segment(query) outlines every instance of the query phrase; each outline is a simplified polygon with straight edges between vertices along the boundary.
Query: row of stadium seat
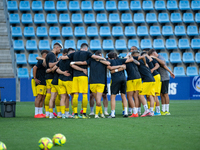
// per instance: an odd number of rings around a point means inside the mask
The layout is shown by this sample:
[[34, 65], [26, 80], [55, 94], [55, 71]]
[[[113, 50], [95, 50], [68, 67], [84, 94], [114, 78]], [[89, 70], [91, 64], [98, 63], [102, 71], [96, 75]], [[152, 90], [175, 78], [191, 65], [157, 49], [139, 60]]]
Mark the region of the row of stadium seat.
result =
[[[158, 16], [158, 21], [155, 13], [147, 13], [145, 18], [143, 13], [134, 13], [134, 16], [132, 20], [132, 15], [129, 13], [123, 13], [121, 16], [121, 23], [126, 24], [135, 22], [134, 23], [138, 24], [145, 23], [145, 21], [148, 23], [171, 23], [169, 22], [176, 23], [180, 23], [184, 22], [185, 23], [193, 23], [195, 22], [200, 23], [200, 13], [196, 13], [195, 16], [195, 20], [192, 13], [184, 13], [183, 16], [183, 20], [180, 13], [171, 13], [171, 20], [169, 17], [168, 13], [159, 13]], [[71, 23], [76, 24], [82, 24], [83, 22], [86, 24], [92, 24], [96, 22], [97, 22], [99, 24], [107, 24], [108, 22], [111, 24], [115, 24], [120, 23], [120, 17], [118, 13], [113, 13], [109, 14], [109, 18], [105, 13], [100, 13], [96, 15], [96, 21], [95, 20], [95, 15], [91, 13], [88, 13], [84, 15], [84, 19], [83, 19], [81, 14], [72, 14], [71, 19]], [[47, 14], [46, 20], [45, 17], [44, 14], [35, 14], [34, 17], [34, 23], [37, 24], [44, 24], [45, 22], [46, 21], [48, 25], [49, 24], [58, 24], [58, 22], [61, 24], [69, 24], [70, 22], [70, 18], [69, 14], [65, 14], [61, 13], [59, 16], [59, 22], [56, 14]], [[24, 24], [33, 24], [32, 15], [28, 13], [29, 14], [22, 14], [21, 21]], [[9, 16], [10, 24], [18, 24], [20, 23], [20, 19], [19, 14], [10, 14]]]
[[[181, 59], [181, 54], [179, 53], [170, 53], [170, 62], [173, 64], [180, 63], [184, 62], [183, 63], [187, 64], [191, 63], [195, 63], [195, 62], [199, 64], [200, 62], [200, 53], [196, 53], [194, 59], [193, 53], [189, 52], [185, 52], [184, 51], [183, 56]], [[17, 65], [26, 65], [27, 63], [26, 55], [22, 53], [20, 54], [16, 54], [16, 61]], [[28, 59], [28, 63], [31, 65], [33, 65], [37, 63], [36, 57], [38, 57], [38, 54], [29, 54]], [[168, 64], [169, 62], [169, 61], [167, 53], [160, 53], [165, 59]], [[120, 52], [119, 57], [121, 56], [122, 57], [126, 56], [126, 53], [121, 53]]]
[[[173, 34], [173, 30], [172, 26], [163, 26], [162, 29], [162, 34], [159, 26], [151, 26], [150, 28], [150, 32], [148, 32], [148, 27], [146, 26], [138, 26], [137, 29], [137, 33], [134, 26], [127, 26], [125, 27], [125, 31], [123, 31], [123, 27], [119, 26], [113, 26], [112, 29], [112, 33], [109, 26], [102, 26], [101, 25], [99, 33], [97, 27], [93, 26], [88, 27], [86, 32], [84, 27], [75, 27], [74, 30], [74, 35], [73, 32], [72, 27], [62, 27], [62, 31], [60, 34], [60, 28], [54, 26], [49, 28], [49, 36], [52, 37], [60, 37], [61, 35], [64, 37], [72, 37], [73, 35], [76, 37], [86, 37], [86, 33], [88, 37], [94, 37], [98, 36], [98, 32], [101, 37], [109, 37], [112, 35], [113, 37], [128, 36], [126, 37], [139, 36], [162, 36], [160, 35], [167, 36], [174, 36], [172, 35], [179, 36], [187, 36], [185, 35], [192, 36], [198, 36], [200, 31], [200, 27], [199, 29], [199, 33], [197, 26], [188, 26], [187, 28], [187, 32], [185, 31], [185, 27], [183, 26], [175, 26], [174, 32]], [[39, 37], [46, 37], [48, 36], [48, 32], [46, 27], [37, 27], [36, 32], [36, 36]], [[23, 33], [25, 38], [26, 37], [35, 37], [35, 32], [34, 27], [25, 27]], [[22, 37], [22, 32], [20, 27], [12, 27], [12, 37]]]
[[[153, 43], [153, 47], [150, 39], [142, 39], [139, 46], [139, 41], [136, 39], [131, 39], [129, 40], [128, 41], [128, 47], [125, 45], [127, 45], [125, 40], [116, 40], [115, 43], [115, 49], [118, 50], [126, 50], [127, 48], [130, 49], [133, 45], [137, 47], [142, 49], [147, 48], [153, 48], [157, 50], [161, 50], [166, 48], [168, 50], [178, 49], [179, 48], [181, 50], [190, 49], [190, 45], [188, 39], [179, 39], [178, 47], [175, 39], [167, 39], [165, 43], [166, 47], [164, 45], [164, 41], [161, 39], [154, 39]], [[37, 40], [27, 40], [26, 43], [26, 50], [29, 51], [37, 51], [37, 44], [40, 51], [41, 50], [50, 50], [50, 45], [49, 40], [40, 40], [38, 45], [36, 41]], [[100, 40], [90, 40], [90, 45], [89, 45], [91, 50], [102, 50], [100, 49], [107, 50], [114, 50], [114, 45], [113, 40], [103, 40], [103, 42], [102, 47]], [[23, 40], [14, 40], [14, 46], [13, 46], [15, 51], [24, 51], [24, 44]], [[191, 48], [195, 50], [196, 50], [200, 49], [200, 39], [192, 39], [191, 42]], [[75, 41], [73, 40], [65, 40], [64, 44], [64, 48], [68, 48], [70, 47], [76, 49]], [[79, 51], [81, 43], [88, 43], [87, 40], [78, 40], [77, 43], [77, 48]], [[53, 48], [53, 44], [56, 42], [62, 43], [62, 41], [60, 40], [52, 40], [52, 46]]]
[[[117, 9], [120, 11], [126, 11], [131, 10], [136, 11], [141, 10], [148, 11], [156, 9], [154, 10], [166, 10], [165, 1], [155, 1], [154, 5], [152, 1], [143, 1], [142, 4], [142, 8], [141, 6], [141, 2], [139, 1], [131, 1], [129, 9], [129, 1], [118, 1], [118, 6], [117, 8], [116, 1], [106, 1], [106, 10], [109, 11], [116, 11]], [[68, 9], [66, 1], [57, 1], [57, 3], [56, 8], [54, 1], [45, 1], [44, 6], [44, 10], [47, 11], [56, 11], [54, 10], [61, 11], [67, 11], [69, 8], [69, 11], [80, 11], [80, 6], [78, 1], [70, 1], [69, 3], [69, 7]], [[184, 10], [191, 10], [189, 9], [195, 10], [199, 10], [200, 8], [200, 2], [198, 1], [193, 0], [191, 3], [191, 9], [189, 1], [180, 0], [179, 4], [179, 8], [177, 2], [178, 1], [173, 1], [169, 0], [168, 2], [167, 0], [167, 9], [170, 10], [179, 10], [177, 9]], [[98, 11], [103, 11], [105, 10], [103, 1], [94, 1], [93, 7], [92, 9], [92, 5], [91, 1], [82, 1], [81, 4], [81, 10], [84, 11], [93, 11], [91, 10]], [[19, 10], [22, 11], [30, 11], [30, 2], [28, 1], [20, 1], [19, 6]], [[41, 11], [43, 10], [43, 6], [41, 1], [33, 1], [32, 4], [32, 10], [35, 11]], [[18, 10], [18, 6], [16, 1], [8, 1], [7, 6], [8, 4], [8, 11], [14, 11]]]
[[[187, 76], [185, 75], [190, 76], [195, 76], [200, 75], [200, 68], [199, 70], [199, 74], [197, 68], [198, 67], [192, 66], [188, 67], [187, 66], [186, 72], [185, 74], [185, 70], [184, 67], [174, 67], [174, 71], [173, 71], [176, 77], [177, 76]], [[17, 73], [18, 73], [18, 77], [21, 78], [29, 78], [29, 76], [28, 69], [26, 68], [18, 68]], [[33, 69], [31, 69], [30, 76], [32, 79], [33, 75]], [[109, 72], [108, 77], [110, 77], [110, 73]], [[127, 76], [127, 73], [124, 74]]]

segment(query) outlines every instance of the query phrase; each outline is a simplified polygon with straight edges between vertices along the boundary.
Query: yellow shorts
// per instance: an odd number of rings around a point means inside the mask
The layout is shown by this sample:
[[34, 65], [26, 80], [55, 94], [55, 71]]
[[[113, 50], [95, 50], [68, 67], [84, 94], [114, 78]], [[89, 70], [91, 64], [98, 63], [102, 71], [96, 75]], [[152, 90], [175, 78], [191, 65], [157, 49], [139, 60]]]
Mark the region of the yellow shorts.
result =
[[105, 85], [106, 84], [90, 84], [90, 89], [92, 93], [98, 93], [96, 92], [100, 93], [103, 93]]
[[33, 78], [31, 81], [32, 89], [34, 98], [35, 97], [39, 94], [42, 95], [46, 95], [46, 86], [44, 85], [36, 85], [35, 81]]
[[47, 79], [46, 81], [46, 85], [47, 89], [51, 89], [52, 88], [52, 84], [51, 83], [53, 79]]
[[53, 85], [52, 83], [51, 87], [52, 85], [51, 90], [51, 92], [55, 92], [54, 93], [58, 92], [58, 94], [60, 94], [59, 91], [59, 86], [57, 85]]
[[142, 79], [140, 78], [138, 79], [134, 79], [135, 91], [141, 91], [142, 89]]
[[155, 82], [155, 90], [156, 96], [160, 96], [161, 90], [161, 84], [162, 86], [161, 78], [160, 74], [158, 74], [154, 76]]
[[37, 96], [36, 84], [34, 79], [32, 79], [31, 82], [32, 90], [34, 98], [35, 97]]
[[64, 93], [71, 94], [72, 92], [72, 81], [63, 81], [59, 79], [58, 80], [59, 90], [59, 94], [66, 94]]
[[149, 96], [150, 95], [155, 96], [155, 82], [143, 82], [142, 85], [142, 91], [138, 93], [140, 94], [138, 95], [145, 95]]
[[135, 91], [135, 85], [134, 80], [128, 80], [127, 83], [127, 87], [126, 92], [130, 92]]
[[80, 76], [78, 77], [73, 77], [72, 89], [72, 93], [88, 93], [88, 77], [86, 76]]

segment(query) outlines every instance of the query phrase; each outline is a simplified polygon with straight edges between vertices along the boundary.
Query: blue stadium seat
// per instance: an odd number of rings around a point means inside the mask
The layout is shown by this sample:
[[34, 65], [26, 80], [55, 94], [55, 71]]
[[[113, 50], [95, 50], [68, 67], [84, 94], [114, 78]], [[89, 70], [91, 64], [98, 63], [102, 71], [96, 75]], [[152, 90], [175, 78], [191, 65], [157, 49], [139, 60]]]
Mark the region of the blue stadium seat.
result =
[[188, 26], [187, 29], [187, 35], [190, 36], [198, 36], [198, 31], [197, 26]]
[[127, 56], [127, 53], [120, 53], [118, 56], [119, 58], [123, 58]]
[[20, 27], [12, 27], [12, 37], [22, 37], [22, 31]]
[[26, 65], [27, 64], [26, 55], [24, 54], [16, 54], [16, 61], [17, 65]]
[[44, 10], [47, 11], [55, 11], [55, 5], [54, 1], [45, 1], [44, 6]]
[[153, 36], [161, 36], [161, 34], [160, 27], [158, 26], [151, 26], [150, 29], [150, 35]]
[[93, 7], [94, 11], [104, 11], [104, 2], [102, 1], [94, 1]]
[[136, 36], [136, 34], [135, 27], [133, 26], [126, 26], [125, 29], [125, 36], [129, 37]]
[[59, 17], [59, 23], [62, 24], [70, 24], [70, 19], [69, 14], [60, 14]]
[[47, 19], [46, 20], [48, 24], [57, 24], [58, 23], [57, 16], [56, 14], [47, 14]]
[[128, 1], [118, 1], [118, 10], [121, 11], [128, 11], [129, 10], [129, 6]]
[[95, 23], [95, 17], [93, 13], [89, 13], [91, 14], [85, 14], [84, 17], [84, 23], [86, 24], [90, 24]]
[[39, 43], [39, 49], [40, 51], [45, 50], [50, 50], [50, 45], [49, 40], [40, 40]]
[[33, 23], [32, 19], [32, 15], [30, 14], [22, 14], [21, 22], [24, 24], [32, 24]]
[[10, 24], [20, 24], [20, 19], [18, 14], [10, 14], [9, 16], [9, 20]]
[[34, 65], [38, 62], [37, 61], [36, 57], [40, 56], [37, 54], [29, 54], [28, 61], [28, 62], [30, 65]]
[[166, 42], [166, 47], [168, 50], [173, 49], [177, 49], [177, 44], [175, 39], [167, 39]]
[[73, 34], [72, 27], [62, 27], [62, 36], [65, 37], [73, 37]]
[[166, 10], [165, 1], [155, 1], [155, 9], [158, 11], [162, 10]]
[[48, 36], [47, 29], [46, 27], [37, 27], [37, 29], [36, 33], [37, 37], [47, 37]]
[[31, 72], [30, 75], [32, 79], [33, 77], [33, 68], [31, 68]]
[[19, 7], [20, 11], [30, 11], [30, 5], [29, 1], [20, 1]]
[[148, 32], [147, 26], [138, 26], [137, 29], [137, 35], [140, 36], [148, 36], [149, 35]]
[[57, 58], [58, 58], [64, 54], [61, 53], [59, 54], [58, 54]]
[[170, 21], [169, 22], [169, 17], [168, 13], [159, 13], [158, 18], [158, 22], [161, 23], [169, 23]]
[[179, 13], [171, 13], [171, 22], [174, 23], [182, 23], [181, 14]]
[[77, 49], [80, 50], [80, 48], [81, 44], [85, 43], [88, 44], [87, 40], [78, 40], [77, 43]]
[[126, 41], [124, 40], [116, 40], [115, 43], [115, 49], [118, 50], [127, 50], [126, 43]]
[[[72, 14], [72, 19], [71, 20], [73, 24], [82, 24], [83, 23], [82, 16], [81, 14]], [[70, 2], [71, 2], [71, 1], [70, 0]]]
[[183, 62], [186, 63], [194, 63], [194, 57], [192, 53], [190, 52], [184, 52], [183, 55]]
[[69, 4], [69, 10], [72, 11], [80, 11], [80, 9], [79, 2], [77, 1], [70, 1]]
[[156, 50], [166, 49], [165, 48], [163, 39], [154, 39], [153, 44], [153, 48]]
[[128, 49], [131, 49], [132, 46], [136, 46], [139, 50], [139, 43], [137, 39], [132, 40], [134, 39], [130, 39], [128, 42]]
[[137, 23], [139, 24], [144, 23], [145, 23], [144, 16], [144, 14], [142, 13], [134, 13], [134, 23], [138, 24]]
[[7, 1], [7, 7], [8, 11], [18, 11], [18, 8], [17, 1]]
[[175, 31], [174, 32], [176, 36], [186, 36], [186, 34], [184, 26], [175, 26]]
[[141, 5], [140, 1], [131, 1], [130, 8], [132, 11], [137, 11], [141, 10]]
[[93, 50], [101, 50], [101, 44], [100, 40], [91, 40], [90, 43], [90, 49]]
[[75, 43], [74, 40], [65, 40], [64, 48], [66, 49], [67, 48], [71, 48], [76, 49]]
[[116, 11], [117, 9], [116, 5], [116, 1], [106, 1], [106, 10], [109, 11]]
[[[53, 46], [55, 43], [59, 43], [62, 44], [62, 41], [60, 40], [52, 40], [51, 47], [53, 50]], [[61, 48], [61, 50], [62, 50], [62, 49]]]
[[200, 49], [200, 39], [192, 39], [191, 42], [191, 48], [194, 49]]
[[37, 24], [44, 24], [45, 23], [45, 19], [44, 14], [35, 14], [34, 17], [34, 23]]
[[86, 36], [85, 29], [84, 27], [75, 27], [74, 31], [74, 35], [77, 37], [85, 37]]
[[13, 43], [13, 47], [15, 51], [24, 51], [24, 44], [23, 40], [14, 40]]
[[26, 43], [26, 50], [31, 51], [37, 51], [37, 44], [36, 40], [27, 40]]
[[114, 47], [113, 40], [103, 40], [103, 50], [106, 51], [110, 50], [114, 50]]
[[191, 3], [191, 9], [195, 11], [198, 10], [200, 10], [200, 1], [193, 0]]
[[186, 23], [194, 23], [194, 18], [192, 13], [184, 13], [183, 16], [183, 22]]
[[81, 10], [84, 11], [92, 11], [92, 6], [91, 1], [82, 1], [81, 4]]
[[57, 1], [57, 6], [56, 7], [57, 11], [67, 11], [67, 5], [66, 1]]
[[157, 18], [155, 13], [147, 13], [146, 16], [146, 22], [149, 23], [157, 23]]
[[198, 23], [200, 23], [200, 13], [196, 13], [195, 16], [195, 21]]
[[178, 45], [179, 49], [182, 49], [180, 50], [185, 49], [190, 49], [189, 43], [188, 39], [179, 39], [179, 41]]
[[18, 68], [18, 72], [17, 70], [18, 74], [18, 78], [29, 78], [29, 76], [28, 69], [26, 68]]
[[180, 1], [179, 2], [179, 9], [182, 10], [190, 10], [190, 6], [189, 1], [182, 0]]
[[196, 63], [200, 63], [200, 52], [195, 54], [195, 59]]
[[189, 66], [191, 67], [187, 67], [186, 72], [187, 76], [198, 76], [198, 72], [196, 67], [194, 66]]
[[42, 2], [40, 1], [32, 1], [32, 11], [42, 11], [43, 9]]
[[152, 48], [151, 40], [149, 39], [142, 39], [140, 45], [141, 43], [141, 49], [150, 48]]
[[119, 14], [117, 13], [111, 13], [113, 14], [109, 14], [109, 23], [112, 24], [120, 23]]
[[182, 63], [181, 58], [181, 57], [180, 53], [175, 52], [177, 53], [173, 52], [175, 53], [170, 53], [170, 62], [173, 63]]
[[105, 13], [100, 13], [102, 14], [97, 14], [96, 20], [98, 24], [104, 24], [108, 23], [107, 17]]
[[173, 31], [172, 26], [163, 26], [162, 29], [162, 35], [165, 36], [173, 36]]
[[59, 27], [50, 27], [49, 30], [49, 36], [52, 37], [60, 37], [60, 31]]
[[171, 11], [172, 10], [178, 10], [177, 1], [172, 0], [168, 0], [167, 3], [167, 9]]
[[165, 58], [166, 63], [170, 63], [169, 62], [168, 54], [166, 53], [157, 53], [160, 55]]
[[33, 27], [25, 27], [24, 30], [24, 37], [35, 37], [35, 31]]
[[110, 27], [108, 26], [101, 26], [100, 29], [100, 36], [102, 37], [106, 37], [111, 36], [111, 34]]
[[87, 36], [90, 37], [98, 37], [98, 30], [96, 26], [89, 26], [87, 29]]
[[154, 9], [153, 6], [153, 2], [151, 1], [143, 1], [143, 6], [142, 6], [144, 11], [149, 11]]
[[121, 16], [121, 22], [124, 24], [133, 23], [132, 16], [130, 13], [123, 13]]
[[123, 36], [123, 30], [121, 26], [113, 26], [112, 29], [112, 36], [115, 37]]
[[174, 75], [177, 76], [185, 76], [185, 69], [182, 67], [174, 67]]

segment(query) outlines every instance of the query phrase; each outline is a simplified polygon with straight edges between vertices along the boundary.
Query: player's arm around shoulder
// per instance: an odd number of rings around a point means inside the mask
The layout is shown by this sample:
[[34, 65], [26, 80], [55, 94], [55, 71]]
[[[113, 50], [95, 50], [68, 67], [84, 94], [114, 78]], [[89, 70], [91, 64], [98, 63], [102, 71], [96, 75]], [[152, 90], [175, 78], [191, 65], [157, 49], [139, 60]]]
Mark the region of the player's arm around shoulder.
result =
[[137, 65], [140, 65], [139, 61], [138, 61], [135, 59], [130, 55], [126, 58], [128, 59], [124, 62], [127, 63], [133, 62]]
[[113, 73], [122, 71], [126, 69], [126, 65], [124, 64], [122, 65], [117, 69], [109, 71], [111, 72], [111, 75]]
[[[111, 63], [108, 61], [104, 59], [99, 59], [99, 63], [100, 62], [105, 65], [109, 66]], [[103, 58], [103, 57], [102, 56], [102, 58]], [[97, 61], [98, 61], [98, 60], [97, 59]]]

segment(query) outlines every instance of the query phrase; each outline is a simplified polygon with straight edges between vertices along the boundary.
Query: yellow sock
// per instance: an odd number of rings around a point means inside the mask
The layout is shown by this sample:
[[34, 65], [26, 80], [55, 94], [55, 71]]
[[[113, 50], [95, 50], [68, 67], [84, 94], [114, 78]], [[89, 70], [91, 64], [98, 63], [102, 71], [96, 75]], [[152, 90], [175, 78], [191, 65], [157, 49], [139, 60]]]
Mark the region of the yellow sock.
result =
[[103, 114], [102, 107], [101, 105], [100, 107], [100, 111], [99, 109], [100, 114]]
[[74, 112], [74, 108], [72, 104], [71, 106], [72, 108], [72, 112]]
[[86, 113], [87, 109], [87, 105], [88, 101], [87, 94], [84, 94], [83, 96], [82, 103], [83, 109], [83, 113]]
[[153, 111], [155, 111], [156, 103], [157, 102], [154, 102], [154, 106]]
[[69, 112], [69, 108], [65, 108], [65, 111], [68, 112]]
[[98, 106], [96, 106], [96, 110], [95, 114], [98, 115], [100, 110], [100, 107]]
[[49, 106], [45, 106], [45, 111], [48, 112], [49, 112]]
[[148, 109], [150, 109], [150, 101], [147, 101]]
[[78, 106], [78, 94], [74, 94], [73, 101], [73, 106], [74, 110], [73, 108], [75, 114], [76, 113], [77, 113], [78, 108], [77, 110]]
[[49, 112], [49, 103], [51, 96], [51, 94], [49, 93], [46, 94], [44, 105], [45, 103], [45, 111], [48, 112]]
[[49, 112], [52, 113], [53, 113], [53, 108], [49, 108]]
[[124, 112], [124, 106], [122, 101], [122, 109]]
[[60, 106], [61, 110], [61, 113], [64, 114], [65, 114], [65, 106]]

